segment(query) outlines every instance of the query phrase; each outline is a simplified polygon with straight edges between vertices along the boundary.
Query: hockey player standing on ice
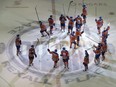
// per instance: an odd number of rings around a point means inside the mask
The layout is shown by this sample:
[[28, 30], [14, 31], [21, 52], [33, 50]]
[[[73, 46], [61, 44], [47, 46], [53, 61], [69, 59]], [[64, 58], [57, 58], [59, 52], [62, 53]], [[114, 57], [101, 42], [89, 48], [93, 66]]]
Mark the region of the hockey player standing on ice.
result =
[[95, 19], [96, 25], [97, 23], [98, 34], [102, 33], [101, 32], [100, 30], [103, 25], [103, 21], [102, 17], [99, 17], [99, 20]]
[[61, 52], [60, 57], [61, 55], [64, 63], [64, 65], [65, 67], [63, 68], [68, 68], [69, 69], [68, 63], [69, 57], [69, 53], [65, 48], [64, 46]]
[[103, 62], [105, 59], [105, 54], [107, 51], [107, 43], [106, 42], [102, 42], [101, 44], [101, 48], [102, 60]]
[[74, 20], [73, 17], [68, 18], [70, 17], [69, 16], [65, 16], [67, 17], [69, 21], [68, 26], [68, 33], [67, 34], [71, 33], [70, 32], [70, 30], [72, 34], [74, 24]]
[[31, 48], [29, 50], [29, 66], [33, 65], [34, 56], [37, 57], [37, 54], [36, 56], [34, 45], [31, 45]]
[[82, 14], [81, 15], [83, 18], [83, 24], [87, 23], [86, 22], [86, 20], [87, 16], [86, 18], [87, 14], [87, 9], [86, 5], [83, 5]]
[[89, 59], [89, 55], [86, 49], [85, 51], [85, 55], [84, 59], [83, 64], [85, 68], [84, 72], [85, 71], [89, 70], [88, 69]]
[[59, 18], [61, 28], [61, 32], [62, 30], [65, 31], [65, 23], [66, 19], [64, 15], [63, 17], [62, 13], [61, 16]]
[[47, 29], [45, 25], [40, 21], [39, 20], [40, 28], [41, 28], [40, 32], [42, 35], [43, 38], [44, 36], [44, 34], [42, 33], [46, 32], [49, 37], [49, 32], [48, 34]]
[[57, 68], [57, 63], [59, 60], [59, 56], [57, 52], [57, 49], [54, 50], [56, 51], [50, 51], [48, 48], [48, 51], [51, 55], [52, 53], [52, 59], [54, 62], [54, 68]]
[[101, 49], [101, 43], [98, 43], [98, 46], [94, 46], [96, 45], [93, 46], [97, 49], [93, 50], [94, 54], [95, 52], [95, 57], [94, 61], [97, 66], [100, 62]]
[[110, 30], [110, 26], [109, 26], [105, 29], [104, 27], [104, 30], [102, 32], [102, 42], [106, 42], [107, 44], [107, 39], [109, 35], [108, 32]]
[[53, 16], [51, 14], [50, 17], [48, 19], [50, 30], [50, 34], [53, 34], [52, 30], [53, 32], [53, 27], [55, 24], [53, 18]]
[[79, 15], [73, 20], [77, 22], [75, 24], [76, 26], [76, 30], [77, 28], [81, 29], [82, 23], [82, 19]]
[[80, 37], [84, 32], [83, 30], [81, 33], [80, 29], [76, 29], [76, 36], [75, 34], [77, 41], [77, 46], [79, 46], [80, 38]]
[[75, 42], [76, 38], [74, 30], [70, 35], [70, 48], [72, 48], [72, 44], [74, 44], [74, 49], [76, 49], [76, 40]]
[[17, 35], [16, 38], [15, 43], [17, 51], [16, 53], [17, 57], [21, 51], [20, 50], [21, 45], [22, 43], [20, 37], [20, 35]]

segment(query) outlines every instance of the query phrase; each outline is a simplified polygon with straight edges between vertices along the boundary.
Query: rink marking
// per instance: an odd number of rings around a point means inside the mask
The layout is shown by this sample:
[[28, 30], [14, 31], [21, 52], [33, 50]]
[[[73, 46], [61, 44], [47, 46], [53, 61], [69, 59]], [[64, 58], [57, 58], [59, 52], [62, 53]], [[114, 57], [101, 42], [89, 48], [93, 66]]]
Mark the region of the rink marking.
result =
[[7, 81], [1, 76], [0, 75], [0, 80], [1, 78], [4, 82], [2, 84], [5, 82], [6, 85], [6, 82], [8, 86], [6, 87], [12, 87], [10, 83]]
[[[59, 83], [61, 82], [59, 80], [61, 79], [59, 78], [60, 76], [59, 75], [57, 76], [57, 74], [54, 75], [52, 73], [51, 76], [54, 76], [50, 78], [50, 80], [46, 79], [43, 81], [44, 84], [47, 84], [48, 83], [49, 86], [49, 82], [51, 82], [53, 78], [56, 76], [56, 79], [58, 79]], [[92, 77], [92, 74], [90, 72], [89, 75], [86, 75], [87, 78], [86, 78], [86, 80], [82, 80], [81, 75], [78, 78], [76, 78], [77, 82], [82, 82], [87, 80], [90, 79]], [[69, 71], [67, 71], [68, 73], [64, 73], [64, 74], [62, 74], [62, 78], [68, 76], [68, 75], [72, 75], [73, 73], [78, 73], [74, 76], [79, 75], [79, 71], [78, 70], [70, 73], [70, 70]], [[29, 81], [32, 81], [33, 76], [30, 76], [30, 75], [26, 75], [22, 77], [23, 79], [28, 79]], [[99, 69], [92, 73], [96, 74], [96, 75], [102, 75], [103, 71], [101, 71], [99, 72]], [[31, 67], [31, 69], [29, 71], [31, 71], [31, 73], [33, 73], [33, 74], [38, 74], [38, 73], [36, 73], [33, 70], [34, 67]], [[27, 31], [26, 30], [24, 32], [21, 30], [20, 33], [25, 33], [28, 32], [28, 30]], [[67, 82], [74, 81], [74, 80], [70, 80], [69, 78]], [[39, 72], [42, 73], [42, 75], [45, 75], [45, 73], [42, 72]], [[66, 37], [65, 37], [65, 35], [64, 35], [64, 38], [67, 38], [67, 34]], [[75, 53], [72, 54], [74, 57]], [[12, 69], [9, 71], [12, 72]], [[31, 26], [29, 30], [31, 30]], [[35, 30], [37, 27], [35, 27]], [[59, 38], [59, 39], [62, 39], [62, 38]], [[61, 49], [62, 47], [60, 47]], [[47, 45], [47, 42], [46, 42]], [[21, 68], [20, 66], [19, 66]], [[17, 75], [17, 76], [19, 76]], [[94, 77], [94, 75], [93, 76]], [[108, 77], [110, 77], [108, 76]], [[22, 34], [23, 35], [23, 34]], [[45, 47], [46, 48], [46, 47]], [[45, 55], [45, 54], [44, 54]], [[101, 68], [100, 69], [101, 69]], [[82, 72], [82, 71], [81, 71]], [[49, 74], [50, 74], [50, 73]], [[40, 75], [41, 75], [41, 74]], [[37, 77], [36, 77], [37, 78]], [[64, 80], [65, 81], [65, 80]], [[39, 81], [38, 82], [39, 82]], [[40, 82], [41, 83], [41, 82]], [[51, 84], [51, 83], [50, 84]], [[44, 86], [45, 86], [45, 85]]]

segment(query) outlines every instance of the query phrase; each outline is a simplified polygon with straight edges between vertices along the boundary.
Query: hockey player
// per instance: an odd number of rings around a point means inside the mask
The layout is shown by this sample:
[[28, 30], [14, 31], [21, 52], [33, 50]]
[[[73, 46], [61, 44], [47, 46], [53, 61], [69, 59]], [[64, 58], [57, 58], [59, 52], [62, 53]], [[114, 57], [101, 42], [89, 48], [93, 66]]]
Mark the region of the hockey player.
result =
[[21, 51], [20, 50], [21, 45], [22, 43], [20, 37], [20, 35], [17, 35], [16, 38], [15, 43], [17, 51], [16, 53], [17, 57]]
[[44, 34], [42, 33], [46, 32], [49, 37], [49, 32], [48, 34], [47, 29], [45, 25], [40, 21], [39, 20], [40, 28], [41, 28], [40, 32], [42, 35], [43, 38], [44, 36]]
[[52, 59], [54, 62], [54, 68], [57, 68], [57, 63], [59, 60], [59, 56], [57, 52], [57, 49], [53, 50], [55, 51], [50, 51], [48, 48], [48, 51], [51, 55], [52, 53]]
[[81, 29], [82, 23], [82, 19], [79, 15], [73, 20], [77, 22], [75, 24], [76, 28], [77, 30], [77, 28]]
[[75, 34], [77, 41], [77, 46], [79, 46], [80, 37], [84, 32], [83, 30], [81, 33], [79, 29], [76, 29], [76, 36]]
[[61, 32], [62, 30], [65, 31], [65, 23], [66, 19], [64, 15], [63, 17], [62, 13], [59, 19], [61, 28]]
[[97, 49], [93, 50], [94, 54], [95, 52], [95, 57], [94, 61], [97, 66], [100, 62], [100, 58], [99, 58], [101, 54], [101, 43], [98, 43], [98, 46], [94, 46], [96, 45], [93, 46]]
[[70, 30], [72, 34], [74, 24], [74, 20], [73, 17], [70, 17], [70, 19], [67, 15], [68, 21], [69, 19], [68, 28], [68, 33], [67, 34], [71, 33], [70, 32]]
[[61, 52], [60, 57], [61, 55], [64, 63], [64, 65], [65, 67], [63, 68], [68, 68], [69, 69], [68, 63], [69, 57], [69, 53], [65, 48], [64, 46]]
[[103, 62], [105, 59], [105, 54], [107, 51], [107, 43], [103, 42], [102, 41], [101, 45], [102, 43], [101, 48], [102, 60]]
[[89, 59], [89, 55], [86, 49], [85, 51], [85, 55], [84, 59], [83, 64], [85, 68], [84, 72], [85, 71], [89, 70], [88, 69]]
[[83, 18], [83, 24], [87, 23], [86, 22], [87, 10], [87, 9], [86, 5], [83, 5], [82, 14], [81, 15]]
[[29, 58], [29, 66], [33, 65], [34, 56], [37, 57], [37, 54], [36, 56], [34, 45], [31, 45], [31, 48], [29, 50], [29, 56], [28, 54]]
[[75, 42], [76, 38], [74, 30], [70, 35], [70, 48], [72, 48], [72, 44], [74, 44], [74, 49], [76, 49], [76, 40]]
[[102, 17], [99, 17], [99, 20], [95, 19], [96, 25], [97, 23], [98, 34], [102, 33], [100, 31], [100, 30], [103, 25], [103, 21]]
[[53, 27], [55, 24], [53, 18], [53, 16], [51, 14], [50, 17], [48, 19], [49, 24], [50, 28], [50, 34], [54, 34], [51, 32], [53, 31]]
[[104, 27], [104, 30], [102, 32], [102, 42], [106, 42], [107, 44], [107, 39], [109, 35], [108, 32], [109, 29], [110, 31], [110, 26], [109, 26], [105, 29]]

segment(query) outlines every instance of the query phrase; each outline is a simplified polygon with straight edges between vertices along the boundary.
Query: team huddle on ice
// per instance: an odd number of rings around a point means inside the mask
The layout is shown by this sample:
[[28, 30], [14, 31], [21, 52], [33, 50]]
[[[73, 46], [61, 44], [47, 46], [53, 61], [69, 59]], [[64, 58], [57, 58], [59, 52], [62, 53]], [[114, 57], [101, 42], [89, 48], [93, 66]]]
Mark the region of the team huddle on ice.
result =
[[[84, 30], [82, 30], [82, 26], [86, 24], [87, 20], [86, 22], [87, 14], [87, 9], [86, 5], [83, 5], [82, 8], [82, 14], [77, 16], [76, 18], [71, 17], [67, 16], [66, 16], [62, 14], [61, 15], [59, 18], [60, 23], [60, 27], [62, 32], [66, 32], [66, 26], [65, 24], [67, 20], [68, 22], [68, 30], [67, 35], [69, 35], [70, 39], [70, 48], [73, 48], [78, 50], [77, 47], [77, 46], [80, 47], [80, 36], [82, 36], [84, 32]], [[102, 17], [99, 17], [99, 19], [95, 19], [96, 25], [96, 29], [97, 27], [98, 32], [95, 33], [102, 34], [101, 38], [101, 42], [100, 43], [99, 42], [97, 46], [93, 45], [94, 49], [95, 48], [93, 51], [95, 54], [94, 61], [96, 65], [99, 65], [100, 61], [101, 60], [105, 60], [105, 54], [107, 51], [107, 39], [109, 35], [108, 32], [110, 30], [110, 26], [108, 26], [102, 31], [101, 32], [101, 27], [102, 27], [104, 22], [103, 21]], [[54, 51], [50, 51], [49, 47], [48, 49], [45, 49], [52, 55], [52, 59], [54, 63], [54, 66], [52, 67], [56, 68], [58, 67], [57, 64], [59, 60], [59, 59], [61, 55], [64, 64], [64, 68], [65, 68], [69, 69], [70, 67], [68, 65], [68, 61], [70, 58], [70, 56], [68, 50], [67, 51], [66, 47], [63, 47], [60, 54], [57, 53], [57, 49], [54, 49]], [[55, 24], [54, 19], [52, 15], [50, 15], [50, 17], [48, 19], [50, 30], [48, 33], [46, 25], [41, 21], [39, 21], [40, 28], [40, 32], [43, 38], [44, 36], [45, 38], [45, 33], [49, 36], [53, 35], [53, 31], [55, 31]], [[34, 45], [31, 45], [31, 46], [28, 53], [29, 59], [29, 66], [33, 65], [34, 56], [35, 57], [37, 57], [35, 50]], [[17, 50], [17, 57], [20, 53], [20, 48], [22, 43], [21, 42], [20, 35], [17, 35], [16, 38], [15, 42]], [[83, 62], [84, 67], [85, 65], [85, 69], [84, 71], [88, 70], [89, 58], [89, 54], [86, 49], [85, 52], [85, 56]], [[75, 26], [76, 30], [74, 31], [73, 29]], [[100, 59], [100, 54], [102, 57], [102, 59]], [[73, 46], [74, 43], [74, 48]]]

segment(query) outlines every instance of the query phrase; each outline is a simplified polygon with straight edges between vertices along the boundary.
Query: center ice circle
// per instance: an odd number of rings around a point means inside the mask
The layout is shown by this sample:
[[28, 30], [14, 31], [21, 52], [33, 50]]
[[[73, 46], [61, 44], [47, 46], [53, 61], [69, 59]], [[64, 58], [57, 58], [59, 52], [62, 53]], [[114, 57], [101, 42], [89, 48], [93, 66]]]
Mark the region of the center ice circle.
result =
[[[27, 67], [30, 72], [35, 72], [37, 74], [39, 73], [44, 74], [48, 73], [51, 74], [51, 72], [49, 71], [53, 69], [53, 62], [51, 56], [52, 55], [47, 52], [48, 47], [51, 50], [58, 49], [59, 56], [62, 49], [62, 47], [66, 47], [70, 54], [69, 66], [69, 70], [63, 74], [67, 74], [76, 73], [84, 69], [83, 63], [84, 53], [85, 50], [88, 50], [90, 57], [89, 59], [90, 61], [89, 67], [90, 66], [93, 64], [94, 55], [92, 47], [92, 44], [95, 44], [95, 42], [89, 39], [88, 36], [91, 38], [88, 33], [91, 33], [87, 30], [85, 30], [86, 32], [80, 38], [80, 47], [77, 47], [77, 49], [69, 48], [70, 46], [69, 39], [69, 35], [67, 35], [67, 31], [63, 32], [61, 32], [59, 27], [55, 30], [53, 32], [54, 34], [49, 38], [48, 36], [44, 37], [41, 37], [40, 31], [39, 33], [40, 28], [38, 27], [39, 28], [25, 30], [20, 32], [22, 43], [21, 49], [21, 53], [19, 57], [19, 58], [22, 63], [20, 63], [18, 59], [15, 59], [14, 62], [17, 63], [18, 66], [24, 69]], [[28, 68], [29, 63], [28, 54], [28, 50], [33, 43], [35, 45], [36, 55], [37, 53], [37, 58], [35, 58], [33, 62], [34, 64], [33, 66], [29, 67]], [[16, 49], [14, 44], [15, 35], [9, 44], [10, 49], [9, 47], [9, 53], [15, 56], [16, 56]], [[63, 62], [61, 56], [60, 59], [58, 63], [58, 67], [52, 74], [54, 74], [54, 75], [63, 70], [64, 68]], [[86, 24], [83, 28], [88, 27]], [[39, 44], [38, 42], [37, 38], [38, 40], [39, 38]], [[11, 50], [12, 48], [12, 52]]]

